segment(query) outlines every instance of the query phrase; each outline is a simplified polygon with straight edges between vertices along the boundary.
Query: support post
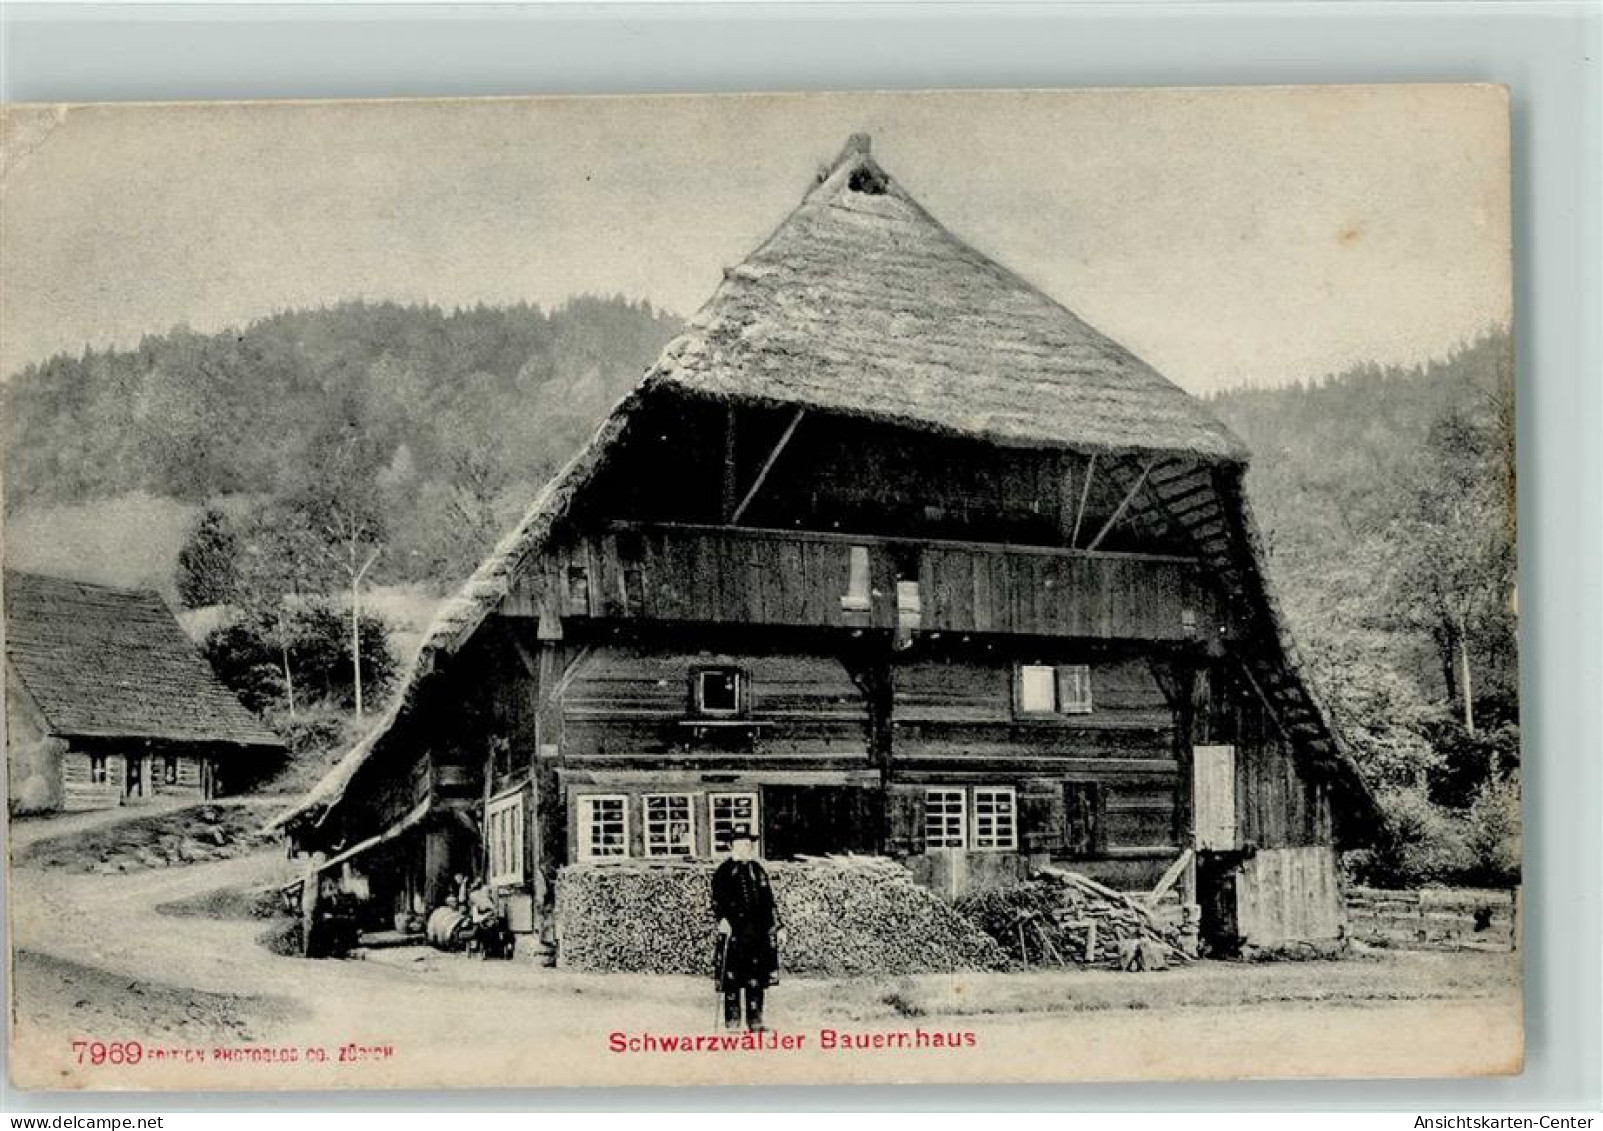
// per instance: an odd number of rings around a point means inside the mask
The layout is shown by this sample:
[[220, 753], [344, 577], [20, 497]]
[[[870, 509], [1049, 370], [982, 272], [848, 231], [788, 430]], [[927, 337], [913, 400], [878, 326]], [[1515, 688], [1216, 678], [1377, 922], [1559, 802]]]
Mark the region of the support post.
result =
[[863, 694], [868, 715], [867, 730], [869, 757], [878, 775], [876, 852], [886, 854], [890, 842], [891, 790], [893, 775], [893, 742], [894, 676], [891, 645], [880, 633], [864, 637], [862, 648], [849, 653], [843, 660], [853, 682]]
[[726, 408], [724, 432], [724, 456], [722, 478], [722, 494], [720, 511], [721, 521], [731, 523], [737, 503], [737, 407], [731, 402]]

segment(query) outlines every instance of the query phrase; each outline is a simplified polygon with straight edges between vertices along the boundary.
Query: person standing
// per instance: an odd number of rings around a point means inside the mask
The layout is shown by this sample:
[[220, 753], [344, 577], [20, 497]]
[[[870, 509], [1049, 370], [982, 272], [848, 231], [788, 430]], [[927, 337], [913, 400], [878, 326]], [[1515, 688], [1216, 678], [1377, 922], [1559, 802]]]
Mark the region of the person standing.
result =
[[730, 855], [715, 871], [711, 883], [714, 914], [717, 920], [718, 940], [715, 956], [718, 988], [723, 995], [725, 1028], [733, 1030], [741, 1027], [743, 994], [745, 1028], [762, 1032], [765, 990], [776, 982], [778, 948], [784, 941], [784, 929], [779, 920], [768, 874], [756, 857], [756, 836], [748, 827], [737, 827], [730, 838]]

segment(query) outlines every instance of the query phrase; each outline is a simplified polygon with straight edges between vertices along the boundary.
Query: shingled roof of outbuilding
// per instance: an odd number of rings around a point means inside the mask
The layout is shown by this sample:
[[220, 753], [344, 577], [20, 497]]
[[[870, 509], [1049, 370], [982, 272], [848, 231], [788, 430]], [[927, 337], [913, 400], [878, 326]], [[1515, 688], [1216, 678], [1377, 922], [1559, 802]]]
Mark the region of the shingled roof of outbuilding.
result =
[[1067, 448], [1085, 452], [1145, 452], [1244, 463], [1247, 449], [1203, 404], [1038, 289], [952, 235], [875, 162], [866, 137], [855, 135], [831, 169], [773, 234], [741, 264], [726, 271], [721, 286], [649, 373], [646, 381], [709, 396], [839, 411], [1022, 446]]
[[4, 574], [5, 656], [52, 733], [66, 737], [140, 738], [167, 741], [279, 748], [282, 744], [218, 679], [155, 591], [118, 588], [8, 570]]

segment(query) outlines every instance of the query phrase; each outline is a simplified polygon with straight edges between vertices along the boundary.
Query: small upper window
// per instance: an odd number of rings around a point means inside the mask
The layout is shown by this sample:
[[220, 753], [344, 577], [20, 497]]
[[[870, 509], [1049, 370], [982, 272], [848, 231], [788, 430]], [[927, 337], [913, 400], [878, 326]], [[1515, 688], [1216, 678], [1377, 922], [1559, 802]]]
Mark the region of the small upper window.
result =
[[735, 668], [720, 667], [701, 669], [694, 673], [693, 682], [694, 706], [699, 714], [728, 716], [739, 715], [744, 710], [745, 682], [743, 673]]
[[1094, 710], [1089, 665], [1050, 665], [1028, 664], [1018, 668], [1016, 698], [1019, 712], [1023, 714], [1086, 714]]

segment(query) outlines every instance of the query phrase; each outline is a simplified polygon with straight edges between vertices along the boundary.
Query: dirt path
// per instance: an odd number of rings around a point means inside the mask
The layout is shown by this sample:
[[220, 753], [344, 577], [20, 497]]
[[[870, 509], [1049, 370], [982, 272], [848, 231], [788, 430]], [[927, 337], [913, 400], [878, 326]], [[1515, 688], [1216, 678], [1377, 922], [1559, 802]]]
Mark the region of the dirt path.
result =
[[[1441, 956], [1413, 965], [1301, 964], [1254, 968], [1211, 964], [1138, 984], [1127, 976], [1071, 972], [919, 978], [888, 983], [788, 981], [774, 992], [773, 1020], [799, 1049], [705, 1054], [610, 1051], [611, 1035], [708, 1033], [714, 1020], [714, 999], [700, 979], [583, 974], [425, 954], [389, 954], [364, 962], [311, 962], [272, 955], [256, 943], [261, 921], [164, 916], [154, 907], [223, 888], [259, 886], [288, 878], [288, 863], [274, 852], [219, 862], [113, 876], [17, 869], [11, 891], [20, 1009], [14, 1061], [18, 1082], [66, 1087], [279, 1087], [477, 1085], [640, 1081], [652, 1083], [911, 1080], [930, 1081], [1154, 1078], [1175, 1075], [1442, 1075], [1515, 1070], [1520, 1044], [1519, 1003], [1502, 967], [1453, 965]], [[72, 1038], [127, 1040], [204, 1057], [204, 1064], [144, 1056], [140, 1065], [80, 1065], [73, 1059]], [[949, 1033], [957, 1046], [914, 1054], [888, 1047], [846, 1050], [820, 1047], [824, 1030], [887, 1035], [879, 1044]], [[1333, 1004], [1315, 1001], [1254, 1000], [1254, 995], [1368, 996], [1372, 993], [1437, 999]], [[247, 1056], [294, 1054], [295, 1060], [218, 1060], [215, 1051], [249, 1045]], [[365, 1056], [341, 1061], [347, 1043]]]

